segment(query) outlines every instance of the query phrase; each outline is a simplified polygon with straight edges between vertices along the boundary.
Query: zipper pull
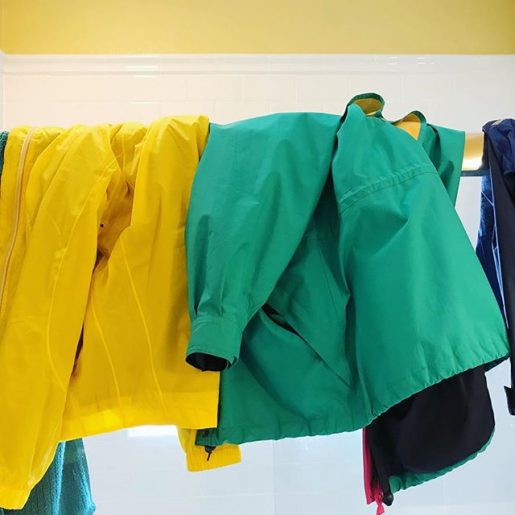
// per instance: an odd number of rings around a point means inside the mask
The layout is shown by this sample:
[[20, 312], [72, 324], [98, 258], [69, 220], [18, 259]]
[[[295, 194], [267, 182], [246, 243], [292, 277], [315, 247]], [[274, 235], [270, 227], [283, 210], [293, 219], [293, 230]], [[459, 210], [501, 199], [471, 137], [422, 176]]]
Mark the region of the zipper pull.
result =
[[207, 460], [205, 461], [209, 461], [212, 453], [213, 453], [216, 448], [215, 446], [205, 446], [205, 450], [207, 454]]

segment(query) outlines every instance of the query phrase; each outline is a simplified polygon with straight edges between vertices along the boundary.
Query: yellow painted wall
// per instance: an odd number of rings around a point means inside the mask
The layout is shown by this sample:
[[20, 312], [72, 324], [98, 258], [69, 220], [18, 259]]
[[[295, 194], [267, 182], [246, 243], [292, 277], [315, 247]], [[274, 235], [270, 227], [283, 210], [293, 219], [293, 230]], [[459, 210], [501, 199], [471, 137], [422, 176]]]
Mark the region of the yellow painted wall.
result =
[[238, 53], [466, 53], [472, 54], [515, 53], [515, 0], [227, 0], [0, 0], [0, 48], [9, 53]]

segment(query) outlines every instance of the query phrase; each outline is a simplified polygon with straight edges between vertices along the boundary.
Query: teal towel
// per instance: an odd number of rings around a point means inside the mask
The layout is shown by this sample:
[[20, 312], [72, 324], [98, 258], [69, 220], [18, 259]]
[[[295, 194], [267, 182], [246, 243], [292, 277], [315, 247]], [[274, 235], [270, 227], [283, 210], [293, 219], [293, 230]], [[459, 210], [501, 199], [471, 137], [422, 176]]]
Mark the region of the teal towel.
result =
[[9, 132], [5, 131], [4, 132], [0, 132], [0, 178], [3, 167], [4, 157], [4, 152], [8, 137], [8, 133]]
[[0, 515], [89, 515], [95, 513], [95, 507], [91, 494], [87, 462], [82, 440], [74, 440], [59, 445], [53, 462], [43, 478], [32, 491], [28, 501], [24, 508], [20, 510], [4, 510], [0, 508]]

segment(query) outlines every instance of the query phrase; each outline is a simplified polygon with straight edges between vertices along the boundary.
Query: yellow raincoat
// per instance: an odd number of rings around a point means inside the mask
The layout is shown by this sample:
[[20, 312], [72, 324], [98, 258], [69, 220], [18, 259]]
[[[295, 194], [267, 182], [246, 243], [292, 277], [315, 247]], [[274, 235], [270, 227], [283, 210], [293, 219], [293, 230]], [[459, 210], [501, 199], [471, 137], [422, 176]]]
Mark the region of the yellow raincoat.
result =
[[11, 132], [6, 149], [0, 200], [0, 396], [0, 507], [15, 509], [22, 508], [32, 487], [42, 478], [60, 441], [143, 424], [174, 424], [187, 429], [180, 433], [191, 471], [239, 462], [239, 448], [232, 446], [218, 448], [207, 462], [205, 449], [194, 445], [194, 429], [217, 426], [219, 374], [197, 371], [185, 363], [184, 357], [189, 335], [184, 240], [183, 234], [192, 180], [208, 134], [208, 119], [201, 117], [164, 118], [147, 127], [132, 123], [92, 127], [77, 126], [69, 130], [18, 128]]

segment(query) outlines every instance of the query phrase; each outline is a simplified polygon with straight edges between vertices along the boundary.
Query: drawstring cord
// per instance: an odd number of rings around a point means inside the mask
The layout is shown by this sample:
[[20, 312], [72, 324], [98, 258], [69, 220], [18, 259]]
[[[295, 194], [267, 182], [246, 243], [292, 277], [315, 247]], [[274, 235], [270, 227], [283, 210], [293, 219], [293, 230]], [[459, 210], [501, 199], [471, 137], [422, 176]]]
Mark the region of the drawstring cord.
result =
[[206, 461], [209, 461], [212, 453], [213, 453], [216, 448], [215, 446], [205, 446], [205, 450], [207, 454], [207, 458]]

